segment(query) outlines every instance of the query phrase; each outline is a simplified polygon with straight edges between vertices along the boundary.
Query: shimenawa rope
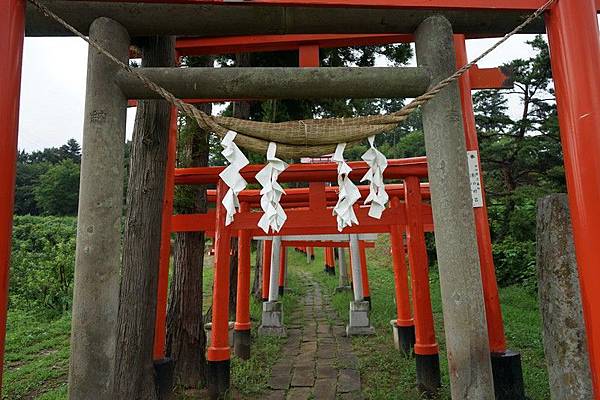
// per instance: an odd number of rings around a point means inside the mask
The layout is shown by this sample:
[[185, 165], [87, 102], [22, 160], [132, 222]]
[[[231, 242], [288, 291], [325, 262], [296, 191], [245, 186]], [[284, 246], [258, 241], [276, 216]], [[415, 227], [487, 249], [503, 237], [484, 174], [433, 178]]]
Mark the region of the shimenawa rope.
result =
[[472, 61], [459, 69], [455, 73], [431, 87], [426, 93], [415, 98], [397, 112], [386, 115], [370, 116], [347, 119], [331, 118], [273, 123], [250, 121], [233, 118], [210, 116], [177, 98], [170, 92], [147, 78], [138, 71], [114, 56], [95, 41], [89, 38], [37, 0], [27, 0], [45, 15], [54, 20], [93, 47], [99, 52], [141, 81], [146, 87], [159, 95], [186, 115], [195, 119], [200, 127], [223, 137], [231, 130], [237, 132], [235, 142], [243, 148], [265, 154], [270, 142], [277, 141], [277, 155], [281, 157], [296, 158], [304, 156], [317, 156], [333, 152], [338, 142], [356, 143], [368, 137], [393, 129], [419, 107], [432, 99], [442, 90], [457, 80], [474, 65], [493, 51], [537, 18], [557, 0], [549, 0], [514, 29]]

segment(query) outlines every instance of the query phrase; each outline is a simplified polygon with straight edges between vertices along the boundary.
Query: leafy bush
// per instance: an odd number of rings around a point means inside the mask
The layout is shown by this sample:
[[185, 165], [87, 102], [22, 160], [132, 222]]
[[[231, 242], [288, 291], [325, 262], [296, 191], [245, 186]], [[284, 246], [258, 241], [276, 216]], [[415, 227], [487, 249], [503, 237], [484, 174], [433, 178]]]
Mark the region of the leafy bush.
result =
[[531, 240], [516, 240], [509, 236], [505, 240], [493, 244], [493, 254], [495, 262], [497, 280], [500, 286], [508, 286], [514, 284], [520, 284], [533, 290], [537, 287], [535, 242]]
[[44, 313], [59, 314], [70, 308], [72, 297], [76, 233], [76, 219], [72, 217], [54, 217], [16, 216], [14, 221], [13, 238], [13, 245], [10, 276], [10, 307]]

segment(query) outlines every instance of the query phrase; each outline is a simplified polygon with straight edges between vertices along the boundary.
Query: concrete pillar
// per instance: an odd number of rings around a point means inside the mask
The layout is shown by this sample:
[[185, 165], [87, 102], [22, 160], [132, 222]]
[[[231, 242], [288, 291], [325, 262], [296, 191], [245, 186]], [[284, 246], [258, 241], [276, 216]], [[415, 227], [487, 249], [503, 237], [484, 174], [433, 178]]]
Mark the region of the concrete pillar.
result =
[[[121, 223], [123, 199], [124, 150], [127, 100], [114, 81], [118, 66], [90, 46], [88, 58], [87, 85], [83, 137], [76, 253], [71, 338], [71, 360], [69, 376], [69, 399], [113, 399], [110, 386], [113, 373], [119, 291], [119, 275], [121, 255]], [[124, 27], [112, 20], [105, 18], [98, 18], [91, 24], [89, 37], [124, 62], [128, 62], [129, 36]]]
[[[458, 86], [455, 82], [441, 92], [422, 108], [425, 141], [428, 163], [438, 262], [450, 376], [452, 399], [494, 399], [494, 393], [480, 269], [467, 165], [467, 158]], [[456, 63], [453, 43], [452, 26], [443, 16], [432, 16], [421, 23], [415, 34], [418, 65], [430, 71], [433, 84], [453, 74]]]
[[280, 252], [282, 249], [280, 236], [273, 236], [272, 241], [271, 262], [269, 288], [268, 301], [263, 302], [262, 322], [259, 328], [259, 334], [270, 336], [286, 336], [286, 331], [283, 322], [283, 314], [282, 303], [278, 301], [279, 296]]
[[582, 306], [578, 274], [567, 194], [557, 194], [544, 197], [538, 201], [537, 212], [537, 260], [540, 310], [543, 324], [544, 349], [547, 363], [552, 400], [589, 399], [594, 398]]
[[349, 323], [346, 329], [347, 336], [360, 335], [371, 335], [375, 333], [374, 328], [370, 325], [369, 314], [370, 309], [369, 302], [364, 300], [362, 282], [360, 246], [358, 235], [352, 234], [350, 238], [351, 265], [353, 277], [354, 301], [350, 302], [349, 317]]

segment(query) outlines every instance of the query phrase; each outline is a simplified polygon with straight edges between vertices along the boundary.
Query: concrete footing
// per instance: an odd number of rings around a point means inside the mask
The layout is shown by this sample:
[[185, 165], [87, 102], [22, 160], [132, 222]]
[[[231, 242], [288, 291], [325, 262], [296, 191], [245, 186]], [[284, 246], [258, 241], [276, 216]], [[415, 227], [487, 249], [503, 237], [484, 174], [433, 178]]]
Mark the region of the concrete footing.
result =
[[[207, 347], [210, 346], [211, 342], [211, 337], [212, 323], [206, 323], [204, 326], [205, 331], [207, 340]], [[234, 343], [234, 330], [235, 322], [231, 321], [229, 321], [229, 332], [228, 330], [229, 338], [229, 343], [232, 344]]]
[[207, 378], [209, 398], [213, 400], [221, 399], [225, 397], [230, 388], [230, 360], [224, 360], [220, 361], [207, 361]]
[[277, 301], [268, 301], [263, 303], [262, 323], [258, 331], [260, 335], [286, 337], [286, 330], [283, 321], [283, 313], [282, 304]]
[[519, 353], [509, 350], [503, 353], [491, 353], [492, 373], [493, 373], [495, 396], [496, 400], [526, 400], [525, 394], [522, 367], [521, 366], [521, 357]]
[[411, 357], [413, 353], [413, 350], [416, 338], [415, 333], [415, 325], [407, 326], [397, 326], [397, 320], [391, 320], [390, 324], [392, 327], [395, 348], [403, 353], [407, 357]]
[[349, 320], [349, 324], [346, 328], [346, 332], [348, 336], [369, 335], [373, 335], [375, 332], [374, 327], [370, 326], [369, 313], [369, 303], [365, 301], [350, 301]]
[[234, 347], [234, 352], [236, 356], [244, 360], [250, 359], [251, 353], [251, 332], [250, 328], [245, 330], [234, 330], [234, 341], [233, 339]]
[[423, 355], [415, 354], [416, 368], [416, 378], [419, 391], [429, 396], [436, 394], [441, 386], [441, 378], [440, 371], [439, 354]]
[[154, 361], [154, 367], [156, 376], [156, 380], [159, 393], [159, 398], [163, 399], [167, 399], [172, 392], [174, 387], [174, 362], [172, 358], [164, 358], [159, 360]]

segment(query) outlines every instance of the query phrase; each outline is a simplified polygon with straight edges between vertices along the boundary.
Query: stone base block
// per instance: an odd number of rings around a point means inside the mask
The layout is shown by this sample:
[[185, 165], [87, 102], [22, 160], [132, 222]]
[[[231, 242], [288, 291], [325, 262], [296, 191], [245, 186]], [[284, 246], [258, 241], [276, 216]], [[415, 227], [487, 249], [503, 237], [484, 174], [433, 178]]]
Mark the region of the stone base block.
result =
[[392, 327], [394, 342], [396, 349], [400, 351], [407, 357], [412, 356], [414, 346], [416, 338], [415, 335], [415, 325], [407, 326], [397, 326], [397, 320], [391, 320], [390, 324]]
[[[229, 330], [228, 332], [229, 338], [228, 338], [230, 346], [233, 346], [234, 342], [234, 330], [235, 322], [233, 321], [229, 321]], [[211, 337], [212, 323], [207, 323], [204, 325], [207, 341], [207, 347], [209, 347], [211, 343]]]
[[519, 353], [509, 350], [503, 353], [491, 353], [491, 358], [495, 395], [496, 400], [526, 400], [525, 394], [522, 367], [521, 366], [521, 357]]
[[350, 301], [349, 320], [349, 324], [346, 329], [347, 336], [360, 335], [372, 335], [375, 333], [374, 328], [370, 325], [369, 314], [369, 303], [365, 301]]
[[286, 330], [283, 321], [283, 313], [282, 304], [276, 301], [272, 302], [268, 301], [263, 303], [262, 323], [258, 331], [259, 334], [269, 336], [278, 336], [282, 337], [286, 336]]

